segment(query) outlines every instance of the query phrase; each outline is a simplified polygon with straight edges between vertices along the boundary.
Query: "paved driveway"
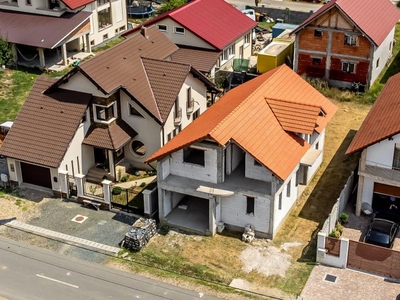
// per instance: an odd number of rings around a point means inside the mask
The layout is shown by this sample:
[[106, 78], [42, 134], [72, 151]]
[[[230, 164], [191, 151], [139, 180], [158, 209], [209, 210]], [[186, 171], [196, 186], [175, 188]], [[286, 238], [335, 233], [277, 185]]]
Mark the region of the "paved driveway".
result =
[[[94, 209], [84, 207], [80, 204], [74, 201], [63, 200], [59, 199], [46, 199], [39, 204], [39, 213], [29, 220], [26, 223], [62, 233], [81, 238], [104, 244], [117, 247], [122, 240], [126, 232], [136, 219], [135, 217], [126, 214], [107, 211], [97, 211]], [[40, 237], [13, 229], [9, 229], [8, 234], [13, 238], [26, 240], [43, 247], [48, 248], [60, 253], [87, 260], [99, 262], [107, 257], [103, 254]], [[71, 221], [78, 215], [88, 217], [81, 223]]]

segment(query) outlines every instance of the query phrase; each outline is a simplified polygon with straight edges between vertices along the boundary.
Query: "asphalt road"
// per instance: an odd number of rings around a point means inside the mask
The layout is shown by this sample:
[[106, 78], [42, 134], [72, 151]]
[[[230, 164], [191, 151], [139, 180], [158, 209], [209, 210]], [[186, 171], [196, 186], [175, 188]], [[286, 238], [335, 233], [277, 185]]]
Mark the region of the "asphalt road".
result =
[[[275, 0], [262, 0], [262, 2], [258, 5], [260, 6], [264, 5], [266, 7], [281, 9], [285, 9], [288, 8], [293, 11], [311, 12], [309, 11], [314, 10], [315, 10], [319, 8], [322, 4], [311, 3], [303, 2]], [[225, 0], [226, 2], [239, 6], [243, 6], [248, 5], [252, 6], [256, 5], [254, 0]]]
[[216, 299], [200, 293], [173, 286], [132, 274], [105, 267], [100, 265], [73, 259], [42, 249], [0, 237], [0, 299], [4, 298], [12, 300], [44, 300], [51, 299], [64, 300], [97, 299], [172, 299], [177, 300], [182, 299]]

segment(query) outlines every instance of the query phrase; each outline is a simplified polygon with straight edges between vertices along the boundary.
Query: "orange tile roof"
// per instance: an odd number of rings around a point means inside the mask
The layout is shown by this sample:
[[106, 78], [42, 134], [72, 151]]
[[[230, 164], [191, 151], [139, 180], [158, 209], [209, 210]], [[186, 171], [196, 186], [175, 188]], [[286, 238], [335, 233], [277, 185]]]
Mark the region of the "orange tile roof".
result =
[[346, 152], [346, 154], [354, 153], [362, 150], [367, 147], [399, 133], [400, 133], [400, 124], [399, 120], [400, 110], [400, 74], [393, 75], [395, 76], [390, 77], [365, 119]]
[[[251, 155], [267, 168], [283, 180], [287, 178], [309, 148], [310, 145], [293, 132], [285, 130], [280, 122], [289, 127], [289, 113], [294, 120], [291, 124], [293, 130], [308, 128], [311, 118], [314, 122], [314, 129], [321, 132], [336, 111], [336, 106], [316, 90], [288, 67], [283, 65], [241, 85], [231, 90], [174, 138], [149, 158], [147, 162], [154, 161], [182, 148], [207, 138], [215, 140], [218, 144], [223, 145], [230, 141], [237, 143], [244, 150]], [[303, 113], [288, 108], [288, 102]], [[325, 117], [317, 117], [321, 110], [325, 113]], [[279, 104], [283, 105], [283, 109], [279, 110]], [[280, 112], [286, 109], [286, 113]]]

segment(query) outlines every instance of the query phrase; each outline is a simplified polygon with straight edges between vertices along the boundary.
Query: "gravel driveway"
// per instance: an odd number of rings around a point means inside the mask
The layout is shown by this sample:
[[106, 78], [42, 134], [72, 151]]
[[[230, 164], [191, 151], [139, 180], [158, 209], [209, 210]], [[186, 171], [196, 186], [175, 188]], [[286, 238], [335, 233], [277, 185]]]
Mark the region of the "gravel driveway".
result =
[[[74, 201], [51, 198], [43, 198], [34, 209], [34, 213], [27, 218], [17, 219], [29, 224], [100, 243], [117, 247], [123, 238], [126, 232], [136, 219], [134, 216], [121, 213], [117, 213], [103, 210], [97, 211], [94, 209], [84, 207], [80, 204]], [[78, 258], [98, 262], [103, 261], [107, 256], [103, 254], [38, 236], [13, 229], [7, 228], [5, 231], [6, 235], [17, 240], [25, 240], [33, 244], [53, 250], [57, 252]], [[79, 223], [71, 221], [76, 215], [81, 215], [88, 218], [83, 223]]]

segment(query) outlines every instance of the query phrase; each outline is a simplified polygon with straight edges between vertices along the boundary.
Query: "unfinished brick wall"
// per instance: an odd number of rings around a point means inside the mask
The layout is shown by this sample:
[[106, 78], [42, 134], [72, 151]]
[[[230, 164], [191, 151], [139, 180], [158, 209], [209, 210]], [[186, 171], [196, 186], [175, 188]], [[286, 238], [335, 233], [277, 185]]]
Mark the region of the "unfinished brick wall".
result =
[[326, 58], [327, 57], [321, 57], [317, 55], [314, 56], [321, 58], [321, 62], [319, 65], [313, 64], [313, 56], [312, 55], [300, 53], [298, 56], [298, 67], [297, 71], [300, 75], [303, 74], [307, 74], [307, 76], [318, 78], [322, 78], [325, 76]]
[[366, 38], [362, 36], [358, 36], [357, 46], [350, 46], [344, 44], [345, 34], [344, 32], [332, 32], [331, 54], [342, 54], [352, 56], [358, 56], [368, 58], [370, 55], [371, 48], [371, 44]]
[[299, 34], [297, 38], [299, 39], [299, 49], [311, 50], [316, 51], [325, 52], [327, 51], [328, 39], [328, 33], [323, 31], [322, 33], [322, 37], [315, 37], [314, 34], [315, 29], [305, 28]]
[[342, 62], [347, 60], [343, 58], [339, 58], [331, 57], [331, 64], [329, 76], [330, 80], [338, 80], [348, 82], [359, 82], [366, 85], [370, 62], [366, 61], [359, 61], [356, 66], [355, 70], [355, 74], [348, 73], [342, 72]]

